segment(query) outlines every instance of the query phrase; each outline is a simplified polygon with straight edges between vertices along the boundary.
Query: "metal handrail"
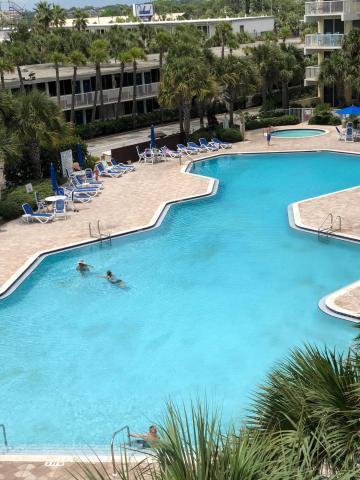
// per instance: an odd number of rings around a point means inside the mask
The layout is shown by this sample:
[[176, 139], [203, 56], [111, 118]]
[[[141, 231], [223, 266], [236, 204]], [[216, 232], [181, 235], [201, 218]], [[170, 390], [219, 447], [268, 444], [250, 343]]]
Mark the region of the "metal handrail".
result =
[[[342, 218], [339, 214], [338, 216], [336, 216], [334, 221], [332, 231], [336, 231], [334, 230], [341, 231], [342, 229]], [[334, 226], [337, 220], [338, 220], [339, 228], [337, 229], [334, 228]]]
[[[342, 217], [339, 215], [337, 215], [334, 220], [334, 215], [331, 213], [329, 213], [318, 228], [318, 239], [320, 239], [321, 232], [322, 233], [327, 234], [327, 236], [335, 231], [341, 231], [342, 229]], [[325, 225], [328, 220], [329, 219], [330, 219], [330, 223], [328, 227], [325, 227]], [[338, 223], [338, 228], [335, 228], [336, 223]]]
[[128, 443], [130, 446], [130, 430], [128, 425], [125, 426], [118, 430], [113, 433], [111, 442], [110, 446], [111, 450], [112, 464], [113, 471], [112, 475], [115, 477], [117, 476], [115, 460], [114, 448], [114, 444], [115, 438], [118, 434], [125, 430], [127, 431]]
[[111, 234], [109, 233], [102, 233], [101, 231], [100, 224], [100, 220], [97, 221], [97, 226], [98, 234], [92, 232], [92, 225], [90, 221], [89, 224], [89, 234], [91, 238], [98, 238], [102, 245], [103, 240], [108, 239], [111, 246]]
[[7, 438], [6, 429], [4, 424], [0, 424], [0, 428], [2, 429], [3, 436], [5, 448], [8, 450], [9, 449], [8, 444]]

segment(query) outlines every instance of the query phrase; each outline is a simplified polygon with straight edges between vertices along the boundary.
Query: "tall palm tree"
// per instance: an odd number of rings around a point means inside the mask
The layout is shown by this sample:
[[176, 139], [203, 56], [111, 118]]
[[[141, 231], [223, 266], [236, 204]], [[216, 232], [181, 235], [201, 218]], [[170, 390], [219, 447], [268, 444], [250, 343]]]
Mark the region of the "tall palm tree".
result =
[[96, 89], [94, 95], [94, 100], [93, 104], [92, 117], [91, 121], [95, 120], [97, 104], [97, 96], [98, 90], [100, 93], [100, 114], [101, 120], [105, 119], [104, 111], [103, 90], [101, 72], [101, 64], [109, 60], [109, 44], [106, 40], [102, 39], [96, 39], [91, 43], [90, 48], [90, 61], [95, 64], [96, 76]]
[[229, 44], [229, 43], [233, 45], [236, 37], [235, 36], [233, 32], [231, 24], [227, 22], [221, 22], [216, 25], [215, 32], [213, 39], [213, 41], [219, 43], [221, 47], [221, 59], [224, 59], [225, 53], [225, 46]]
[[65, 11], [60, 5], [54, 4], [52, 10], [52, 22], [54, 26], [54, 27], [58, 28], [63, 26], [66, 22], [66, 15]]
[[133, 98], [132, 111], [133, 127], [135, 127], [136, 123], [136, 110], [137, 112], [136, 105], [137, 84], [136, 80], [137, 68], [137, 61], [140, 60], [145, 60], [146, 56], [144, 50], [138, 47], [132, 47], [128, 52], [131, 63], [132, 61], [133, 73]]
[[52, 63], [55, 70], [56, 78], [56, 88], [57, 102], [60, 107], [60, 86], [59, 69], [60, 65], [66, 63], [67, 60], [65, 55], [64, 54], [59, 52], [60, 51], [54, 51], [49, 55], [48, 60]]
[[15, 99], [17, 114], [17, 129], [23, 141], [28, 153], [33, 171], [34, 178], [41, 178], [42, 174], [41, 165], [41, 146], [47, 147], [54, 146], [60, 143], [63, 135], [68, 134], [69, 130], [62, 113], [58, 106], [45, 94], [35, 89], [30, 92], [16, 96]]
[[15, 66], [11, 58], [7, 53], [6, 51], [1, 51], [0, 54], [0, 73], [1, 87], [4, 91], [6, 88], [4, 75], [7, 73], [13, 73], [15, 69]]
[[53, 19], [53, 10], [51, 6], [48, 2], [47, 0], [41, 0], [36, 4], [35, 9], [35, 21], [38, 26], [46, 32], [48, 32], [50, 27], [50, 25]]
[[131, 62], [132, 58], [128, 50], [118, 54], [116, 58], [116, 60], [120, 62], [120, 70], [119, 89], [117, 102], [116, 109], [116, 119], [119, 119], [120, 115], [121, 103], [122, 92], [124, 80], [124, 74], [125, 66], [126, 64]]
[[86, 30], [87, 26], [87, 18], [85, 12], [81, 9], [76, 7], [75, 11], [73, 23], [73, 28], [79, 31], [83, 31]]
[[70, 121], [74, 124], [75, 110], [75, 97], [77, 77], [77, 70], [79, 66], [86, 64], [86, 58], [84, 54], [78, 50], [73, 50], [75, 51], [71, 52], [68, 58], [68, 62], [73, 68], [73, 73], [71, 85], [72, 87], [71, 113], [70, 117]]
[[9, 56], [11, 60], [15, 66], [18, 74], [20, 85], [20, 90], [23, 91], [25, 90], [24, 85], [24, 81], [21, 70], [21, 66], [25, 64], [28, 58], [28, 50], [27, 46], [24, 42], [15, 42], [10, 45], [9, 50]]
[[302, 81], [304, 74], [304, 67], [303, 62], [298, 61], [296, 54], [297, 52], [294, 51], [293, 46], [288, 46], [282, 45], [281, 52], [279, 67], [279, 78], [281, 83], [282, 97], [282, 108], [286, 110], [289, 106], [289, 84], [300, 72]]
[[[161, 83], [161, 78], [162, 74], [164, 57], [165, 52], [170, 48], [174, 41], [174, 40], [171, 34], [164, 30], [160, 30], [156, 32], [153, 41], [153, 46], [158, 50], [159, 54], [159, 61], [160, 81]], [[161, 122], [163, 122], [164, 116], [164, 110], [162, 106], [160, 109], [161, 118]]]

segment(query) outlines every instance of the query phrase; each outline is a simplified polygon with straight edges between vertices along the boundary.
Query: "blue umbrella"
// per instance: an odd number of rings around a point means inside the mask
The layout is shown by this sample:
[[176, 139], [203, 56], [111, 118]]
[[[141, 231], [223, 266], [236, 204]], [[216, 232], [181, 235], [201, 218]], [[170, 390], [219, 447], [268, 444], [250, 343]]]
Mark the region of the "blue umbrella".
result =
[[352, 106], [347, 107], [336, 111], [338, 112], [336, 113], [343, 115], [360, 115], [360, 107], [352, 105]]
[[76, 150], [77, 158], [80, 168], [83, 169], [84, 167], [84, 156], [83, 151], [80, 144], [77, 144], [76, 146]]
[[54, 192], [56, 192], [58, 188], [57, 180], [56, 175], [55, 168], [53, 163], [51, 163], [50, 166], [50, 174], [52, 187]]
[[151, 125], [150, 130], [150, 148], [154, 148], [156, 147], [155, 140], [155, 132], [154, 125]]

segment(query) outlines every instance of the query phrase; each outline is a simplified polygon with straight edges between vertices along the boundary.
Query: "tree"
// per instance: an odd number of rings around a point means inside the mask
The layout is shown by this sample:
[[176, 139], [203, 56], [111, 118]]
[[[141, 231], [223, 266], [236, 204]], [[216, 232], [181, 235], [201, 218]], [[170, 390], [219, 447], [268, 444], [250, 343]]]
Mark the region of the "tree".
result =
[[65, 11], [61, 6], [55, 4], [53, 5], [52, 14], [52, 21], [53, 25], [57, 28], [61, 27], [65, 24], [66, 20], [66, 16]]
[[60, 107], [60, 85], [59, 70], [60, 64], [64, 64], [67, 60], [65, 55], [64, 54], [57, 51], [54, 51], [49, 55], [48, 60], [52, 63], [55, 70], [56, 78], [56, 88], [57, 102]]
[[221, 59], [224, 59], [225, 53], [225, 46], [232, 45], [236, 44], [236, 38], [232, 30], [231, 24], [227, 22], [222, 22], [217, 24], [215, 29], [215, 33], [212, 41], [219, 43], [221, 47]]
[[26, 44], [22, 42], [16, 42], [11, 44], [9, 50], [9, 57], [13, 63], [16, 67], [19, 79], [20, 85], [20, 89], [22, 92], [25, 90], [24, 85], [24, 81], [21, 70], [21, 66], [25, 64], [27, 60], [28, 56], [28, 50]]
[[[153, 43], [155, 48], [159, 51], [159, 60], [160, 82], [161, 82], [162, 71], [163, 69], [163, 61], [165, 53], [173, 43], [173, 36], [164, 30], [160, 30], [156, 32]], [[163, 122], [164, 116], [164, 111], [161, 106], [161, 122]]]
[[50, 4], [45, 0], [41, 0], [40, 2], [36, 4], [35, 9], [35, 21], [36, 23], [43, 31], [48, 32], [50, 27], [50, 25], [53, 19], [53, 11]]
[[97, 96], [98, 90], [100, 93], [100, 115], [102, 122], [105, 118], [104, 111], [103, 90], [101, 72], [101, 63], [107, 62], [109, 59], [109, 45], [107, 41], [103, 39], [97, 39], [92, 42], [90, 49], [90, 60], [95, 64], [96, 74], [96, 89], [94, 95], [94, 101], [93, 106], [92, 117], [91, 121], [94, 121], [96, 116], [97, 100]]
[[81, 9], [76, 7], [74, 16], [73, 25], [74, 29], [81, 31], [86, 30], [87, 24], [87, 18], [85, 12]]
[[73, 124], [74, 123], [75, 111], [75, 96], [76, 90], [77, 74], [77, 70], [79, 66], [87, 64], [86, 63], [86, 57], [79, 50], [75, 50], [69, 55], [68, 60], [68, 61], [73, 67], [73, 74], [71, 86], [72, 86], [71, 112], [70, 120]]
[[123, 52], [118, 54], [116, 58], [116, 60], [120, 62], [120, 68], [119, 89], [117, 102], [116, 109], [116, 119], [120, 118], [121, 101], [123, 85], [124, 81], [124, 74], [125, 66], [126, 64], [131, 62], [132, 58], [128, 50]]
[[133, 72], [133, 98], [132, 111], [133, 127], [137, 126], [136, 125], [136, 114], [137, 110], [136, 106], [137, 88], [137, 83], [136, 79], [137, 75], [137, 61], [140, 60], [145, 60], [146, 56], [144, 50], [138, 47], [133, 47], [128, 51], [130, 61], [132, 62]]
[[282, 108], [286, 110], [289, 106], [289, 84], [300, 71], [302, 73], [301, 80], [303, 77], [304, 70], [302, 62], [298, 61], [293, 46], [287, 46], [283, 45], [281, 51], [281, 55], [279, 65], [279, 78], [281, 82], [282, 96]]
[[286, 26], [282, 26], [280, 29], [279, 33], [278, 35], [281, 40], [282, 38], [283, 43], [285, 44], [287, 37], [288, 39], [291, 35], [291, 31], [290, 28]]
[[28, 93], [19, 95], [15, 97], [15, 102], [17, 114], [17, 129], [27, 151], [31, 162], [34, 178], [42, 178], [41, 161], [41, 146], [45, 147], [56, 146], [61, 140], [63, 135], [68, 134], [69, 131], [64, 119], [62, 112], [56, 104], [45, 94], [35, 89]]
[[4, 91], [6, 89], [4, 75], [7, 73], [13, 73], [15, 69], [15, 66], [9, 54], [7, 49], [2, 45], [0, 47], [0, 73], [1, 87]]

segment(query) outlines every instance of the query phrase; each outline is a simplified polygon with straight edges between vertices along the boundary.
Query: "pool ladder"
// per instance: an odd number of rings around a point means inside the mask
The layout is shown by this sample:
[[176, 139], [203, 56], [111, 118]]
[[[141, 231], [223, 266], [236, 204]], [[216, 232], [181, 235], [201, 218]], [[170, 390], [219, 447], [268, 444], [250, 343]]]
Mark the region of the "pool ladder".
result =
[[342, 229], [342, 219], [340, 215], [335, 216], [331, 213], [329, 213], [318, 228], [318, 240], [325, 239], [329, 239], [329, 235], [330, 235], [337, 231], [341, 231]]
[[98, 220], [97, 223], [97, 232], [95, 231], [93, 231], [92, 224], [93, 223], [89, 222], [89, 234], [91, 238], [96, 238], [100, 240], [101, 246], [103, 242], [104, 241], [108, 240], [111, 247], [112, 240], [111, 242], [111, 234], [109, 233], [103, 233], [101, 230], [100, 224], [100, 220]]
[[4, 424], [0, 424], [0, 428], [2, 432], [4, 445], [6, 449], [7, 452], [9, 449], [7, 438], [6, 429]]

